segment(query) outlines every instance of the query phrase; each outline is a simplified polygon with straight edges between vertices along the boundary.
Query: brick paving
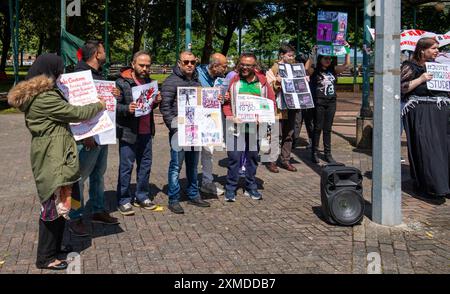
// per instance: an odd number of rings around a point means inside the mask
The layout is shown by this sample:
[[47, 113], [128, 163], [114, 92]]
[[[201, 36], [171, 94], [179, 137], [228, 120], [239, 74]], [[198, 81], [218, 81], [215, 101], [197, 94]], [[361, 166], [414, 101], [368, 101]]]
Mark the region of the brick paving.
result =
[[[107, 206], [122, 223], [118, 226], [91, 224], [86, 216], [92, 238], [76, 238], [66, 231], [65, 240], [81, 251], [82, 273], [318, 273], [367, 273], [367, 255], [374, 251], [381, 255], [383, 273], [450, 273], [449, 203], [433, 205], [416, 198], [412, 188], [407, 165], [403, 165], [403, 225], [393, 228], [379, 226], [366, 217], [362, 225], [351, 227], [332, 226], [323, 221], [320, 209], [320, 169], [310, 164], [308, 151], [303, 147], [297, 148], [293, 155], [294, 164], [299, 170], [298, 174], [281, 170], [280, 174], [271, 174], [261, 165], [256, 176], [264, 197], [263, 201], [255, 201], [247, 198], [239, 190], [236, 203], [225, 203], [222, 198], [209, 198], [212, 208], [198, 208], [181, 203], [187, 213], [177, 216], [167, 209], [167, 176], [169, 153], [167, 130], [158, 116], [157, 134], [154, 143], [154, 159], [151, 177], [152, 191], [157, 203], [165, 206], [164, 212], [150, 212], [137, 209], [135, 216], [123, 218], [115, 209], [115, 192], [118, 164], [117, 146], [111, 146], [105, 182]], [[37, 199], [29, 159], [29, 134], [25, 127], [22, 114], [0, 115], [0, 273], [48, 273], [35, 268], [34, 263], [36, 253], [39, 205]], [[338, 161], [360, 168], [364, 175], [364, 197], [370, 203], [371, 191], [371, 152], [355, 150], [350, 144], [355, 140], [355, 115], [359, 106], [350, 99], [342, 101], [336, 121], [333, 138], [334, 155]], [[225, 153], [216, 153], [215, 173], [220, 184], [225, 184], [226, 166]], [[404, 146], [402, 152], [406, 159], [406, 150]], [[370, 205], [366, 213], [370, 217]]]

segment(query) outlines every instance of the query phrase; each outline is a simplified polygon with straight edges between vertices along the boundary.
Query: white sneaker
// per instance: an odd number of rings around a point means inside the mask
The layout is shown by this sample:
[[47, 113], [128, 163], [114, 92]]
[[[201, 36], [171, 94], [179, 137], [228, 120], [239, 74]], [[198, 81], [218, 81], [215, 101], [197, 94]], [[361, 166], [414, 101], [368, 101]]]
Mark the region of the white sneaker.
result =
[[210, 195], [220, 196], [224, 194], [225, 192], [225, 191], [215, 185], [215, 183], [206, 183], [208, 184], [203, 184], [201, 188], [200, 187], [200, 191], [206, 194], [212, 194]]

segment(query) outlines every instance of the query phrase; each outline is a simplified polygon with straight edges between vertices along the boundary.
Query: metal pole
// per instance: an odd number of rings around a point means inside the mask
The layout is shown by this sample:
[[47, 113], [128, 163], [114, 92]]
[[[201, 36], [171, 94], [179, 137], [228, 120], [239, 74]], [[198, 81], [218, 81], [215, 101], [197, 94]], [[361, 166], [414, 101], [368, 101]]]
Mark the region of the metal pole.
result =
[[109, 34], [109, 0], [105, 0], [105, 23], [104, 42], [105, 46], [106, 62], [103, 69], [103, 73], [105, 77], [106, 78], [107, 78], [109, 74], [110, 60], [110, 53]]
[[357, 85], [357, 79], [358, 75], [357, 68], [357, 44], [358, 38], [357, 40], [358, 35], [357, 30], [358, 32], [358, 8], [356, 5], [355, 10], [355, 25], [354, 46], [354, 80], [353, 82], [354, 86]]
[[186, 0], [186, 31], [185, 50], [187, 51], [191, 51], [192, 49], [192, 39], [191, 35], [192, 23], [192, 0]]
[[[18, 26], [18, 2], [17, 0], [15, 1], [16, 7], [15, 13], [14, 10], [13, 1], [9, 0], [8, 4], [9, 6], [10, 31], [11, 31], [13, 55], [13, 60], [14, 80], [14, 84], [17, 84], [19, 80], [18, 71], [18, 38], [17, 34]], [[16, 14], [16, 19], [14, 19], [14, 14]]]
[[[372, 117], [373, 115], [370, 105], [369, 97], [370, 95], [370, 58], [369, 54], [367, 54], [366, 50], [363, 50], [363, 88], [362, 105], [360, 113], [360, 117], [363, 118]], [[364, 35], [363, 42], [365, 48], [369, 48], [371, 44], [371, 37], [369, 29], [371, 26], [371, 16], [367, 14], [367, 9], [364, 9]], [[371, 0], [364, 0], [364, 7], [368, 7]]]
[[375, 74], [375, 101], [373, 158], [372, 220], [377, 223], [390, 226], [398, 225], [402, 223], [401, 202], [401, 175], [400, 152], [400, 44], [401, 10], [401, 0], [391, 0], [389, 1], [380, 1], [381, 15], [376, 17], [376, 51]]
[[300, 2], [298, 2], [297, 5], [297, 40], [296, 45], [297, 55], [299, 55], [300, 51], [300, 45], [301, 31], [300, 20], [301, 22], [300, 15]]
[[417, 9], [415, 5], [413, 8], [413, 29], [416, 29], [417, 27]]
[[66, 63], [66, 61], [63, 54], [63, 32], [65, 31], [66, 27], [66, 0], [61, 0], [61, 16], [60, 41], [60, 55], [63, 57], [64, 61], [64, 66]]
[[180, 24], [180, 0], [177, 0], [176, 3], [176, 54], [175, 59], [177, 59], [180, 52], [180, 32], [179, 28]]
[[241, 56], [242, 52], [242, 11], [241, 4], [239, 4], [239, 20], [238, 27], [239, 25], [238, 32], [238, 55]]

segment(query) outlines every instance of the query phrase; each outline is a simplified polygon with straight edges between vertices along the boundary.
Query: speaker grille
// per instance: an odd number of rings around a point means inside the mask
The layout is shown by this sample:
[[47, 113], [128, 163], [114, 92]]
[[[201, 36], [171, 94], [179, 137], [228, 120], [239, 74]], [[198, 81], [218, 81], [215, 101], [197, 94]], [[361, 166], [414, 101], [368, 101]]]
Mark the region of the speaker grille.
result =
[[339, 223], [346, 225], [353, 225], [359, 222], [363, 216], [364, 212], [364, 201], [359, 193], [352, 189], [343, 189], [335, 193], [337, 194], [332, 198], [332, 200], [330, 207], [331, 213], [334, 219]]

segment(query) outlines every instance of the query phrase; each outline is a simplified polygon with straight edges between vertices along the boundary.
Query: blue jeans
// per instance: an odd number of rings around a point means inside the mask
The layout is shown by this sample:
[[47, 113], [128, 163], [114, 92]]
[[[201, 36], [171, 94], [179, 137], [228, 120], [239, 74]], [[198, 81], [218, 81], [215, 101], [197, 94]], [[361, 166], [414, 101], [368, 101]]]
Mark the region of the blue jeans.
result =
[[[124, 141], [119, 141], [119, 168], [117, 190], [118, 205], [124, 205], [130, 203], [136, 199], [140, 202], [142, 202], [150, 198], [150, 189], [149, 182], [152, 163], [152, 137], [149, 133], [148, 135], [138, 135], [135, 144], [130, 144]], [[135, 160], [137, 164], [136, 194], [132, 196], [130, 189], [131, 177]]]
[[92, 206], [91, 213], [99, 213], [105, 211], [104, 202], [104, 176], [107, 167], [108, 147], [107, 145], [103, 146], [98, 146], [95, 148], [87, 150], [82, 144], [77, 145], [79, 156], [81, 180], [79, 182], [79, 187], [81, 207], [77, 210], [72, 210], [69, 215], [71, 219], [81, 219], [85, 209], [83, 193], [84, 191], [84, 183], [88, 177], [89, 179], [89, 199], [85, 206], [87, 207]]
[[242, 160], [243, 155], [245, 159], [245, 170], [246, 183], [245, 190], [257, 190], [256, 175], [258, 163], [258, 159], [259, 151], [253, 151], [255, 150], [259, 150], [258, 142], [254, 142], [258, 146], [250, 146], [249, 134], [240, 134], [243, 136], [245, 135], [245, 150], [239, 150], [238, 147], [237, 138], [235, 138], [234, 147], [233, 151], [228, 151], [228, 166], [227, 179], [226, 190], [234, 192], [236, 191], [238, 186]]
[[186, 176], [188, 181], [187, 190], [187, 195], [191, 200], [195, 199], [199, 197], [198, 186], [198, 173], [197, 169], [199, 161], [200, 153], [199, 151], [176, 151], [171, 148], [171, 158], [169, 166], [168, 175], [168, 189], [169, 205], [174, 204], [179, 202], [180, 198], [180, 190], [179, 177], [182, 166], [183, 160], [186, 162]]

